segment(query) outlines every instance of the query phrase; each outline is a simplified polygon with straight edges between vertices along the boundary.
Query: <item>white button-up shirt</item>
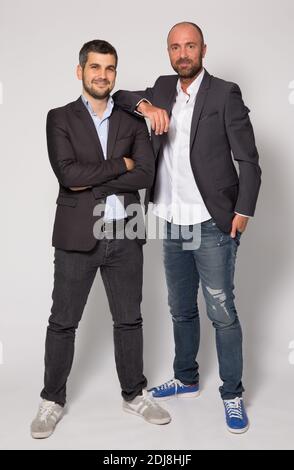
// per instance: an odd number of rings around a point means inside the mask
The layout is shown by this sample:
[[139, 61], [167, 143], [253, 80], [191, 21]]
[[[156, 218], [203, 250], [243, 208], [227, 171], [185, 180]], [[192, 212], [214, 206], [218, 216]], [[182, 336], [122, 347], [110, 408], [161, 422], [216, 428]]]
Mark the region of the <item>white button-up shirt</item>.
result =
[[155, 187], [153, 210], [154, 214], [168, 221], [178, 225], [194, 225], [205, 221], [211, 218], [196, 184], [190, 161], [190, 139], [191, 125], [195, 102], [204, 74], [204, 69], [187, 89], [187, 94], [182, 89], [179, 78], [177, 85], [177, 94], [176, 101], [173, 107], [166, 143], [163, 150], [163, 155], [159, 163]]

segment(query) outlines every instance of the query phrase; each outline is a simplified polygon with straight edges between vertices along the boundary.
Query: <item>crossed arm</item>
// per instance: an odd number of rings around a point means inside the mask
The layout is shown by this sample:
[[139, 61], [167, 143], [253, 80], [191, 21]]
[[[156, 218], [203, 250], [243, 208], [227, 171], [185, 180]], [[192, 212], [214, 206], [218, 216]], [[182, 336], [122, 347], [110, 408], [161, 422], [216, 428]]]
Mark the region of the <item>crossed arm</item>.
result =
[[134, 139], [132, 156], [125, 156], [97, 162], [97, 164], [89, 163], [82, 163], [78, 162], [65, 125], [63, 117], [59, 110], [51, 110], [48, 114], [46, 127], [48, 151], [50, 162], [54, 172], [60, 184], [66, 188], [76, 191], [81, 191], [92, 187], [96, 198], [123, 192], [130, 192], [149, 187], [152, 185], [154, 174], [154, 158], [146, 123], [138, 120]]
[[[135, 168], [135, 164], [133, 159], [127, 157], [123, 157], [128, 171], [130, 171], [134, 169]], [[79, 187], [70, 187], [69, 189], [73, 191], [84, 191], [84, 190], [92, 188], [92, 186], [84, 186]]]

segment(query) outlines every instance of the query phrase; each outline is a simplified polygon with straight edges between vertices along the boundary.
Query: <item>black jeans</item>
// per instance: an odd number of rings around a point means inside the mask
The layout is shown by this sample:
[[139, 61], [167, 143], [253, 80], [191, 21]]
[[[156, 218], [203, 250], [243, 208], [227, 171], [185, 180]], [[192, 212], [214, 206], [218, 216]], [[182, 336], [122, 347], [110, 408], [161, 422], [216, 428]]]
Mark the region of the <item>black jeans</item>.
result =
[[97, 243], [94, 249], [89, 252], [73, 252], [55, 249], [55, 258], [54, 287], [52, 296], [53, 304], [47, 330], [45, 353], [45, 369], [44, 388], [41, 393], [41, 397], [64, 406], [66, 399], [66, 383], [71, 369], [74, 353], [75, 332], [81, 319], [86, 302], [98, 268], [100, 268], [101, 274], [107, 295], [114, 325], [114, 343], [116, 367], [122, 391], [123, 398], [128, 401], [134, 399], [148, 385], [143, 373], [143, 342], [141, 313], [143, 256], [142, 247], [136, 240], [122, 239], [110, 239], [104, 238]]

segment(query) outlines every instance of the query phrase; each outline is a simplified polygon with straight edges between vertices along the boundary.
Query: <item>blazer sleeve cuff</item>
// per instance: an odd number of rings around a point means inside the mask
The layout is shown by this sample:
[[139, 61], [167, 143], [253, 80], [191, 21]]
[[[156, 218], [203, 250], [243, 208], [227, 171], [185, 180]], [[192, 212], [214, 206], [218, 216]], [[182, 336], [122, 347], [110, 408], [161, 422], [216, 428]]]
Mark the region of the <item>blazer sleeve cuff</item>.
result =
[[137, 109], [140, 104], [140, 103], [145, 102], [151, 105], [152, 103], [148, 100], [144, 98], [142, 99], [137, 103], [135, 108], [134, 113], [142, 117], [144, 117], [142, 113], [139, 111]]
[[247, 215], [239, 213], [240, 212], [235, 212], [235, 214], [245, 217], [249, 218], [253, 216], [251, 216]]

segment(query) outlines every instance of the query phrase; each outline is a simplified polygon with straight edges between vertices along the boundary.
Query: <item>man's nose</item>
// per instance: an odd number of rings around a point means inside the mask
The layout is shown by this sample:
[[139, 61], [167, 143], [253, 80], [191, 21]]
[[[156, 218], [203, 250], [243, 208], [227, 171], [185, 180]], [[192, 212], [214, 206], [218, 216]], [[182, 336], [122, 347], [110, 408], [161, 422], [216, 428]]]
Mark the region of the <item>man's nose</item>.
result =
[[104, 69], [100, 69], [98, 74], [97, 78], [102, 79], [106, 79], [106, 70]]
[[183, 60], [184, 59], [187, 57], [187, 52], [185, 47], [182, 47], [180, 51], [180, 56]]

